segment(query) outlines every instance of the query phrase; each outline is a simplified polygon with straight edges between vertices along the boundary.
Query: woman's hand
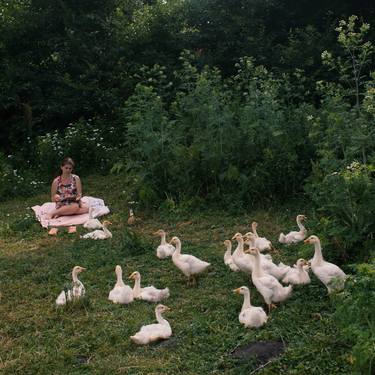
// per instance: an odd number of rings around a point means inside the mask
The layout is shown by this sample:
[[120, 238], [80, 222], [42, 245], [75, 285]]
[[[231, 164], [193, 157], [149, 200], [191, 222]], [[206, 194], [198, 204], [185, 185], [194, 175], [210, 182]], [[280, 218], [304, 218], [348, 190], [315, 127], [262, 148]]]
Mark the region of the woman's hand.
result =
[[60, 195], [59, 194], [55, 194], [54, 197], [54, 202], [59, 202], [60, 200]]

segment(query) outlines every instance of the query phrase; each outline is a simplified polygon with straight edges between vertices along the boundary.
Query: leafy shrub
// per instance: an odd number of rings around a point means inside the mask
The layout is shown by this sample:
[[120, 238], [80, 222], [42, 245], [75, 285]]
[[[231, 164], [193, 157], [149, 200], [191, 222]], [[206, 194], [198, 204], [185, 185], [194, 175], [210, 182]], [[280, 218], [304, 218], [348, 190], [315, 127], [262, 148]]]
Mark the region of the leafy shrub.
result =
[[[307, 190], [321, 216], [320, 221], [321, 230], [329, 237], [333, 239], [333, 243], [338, 257], [343, 258], [362, 258], [369, 255], [367, 250], [375, 244], [373, 238], [375, 230], [375, 203], [373, 198], [375, 193], [375, 166], [371, 165], [365, 165], [355, 160], [349, 165], [339, 170], [323, 176], [318, 183], [317, 180], [312, 182], [307, 186]], [[315, 170], [316, 175], [320, 174]]]
[[352, 350], [353, 363], [355, 370], [355, 374], [366, 375], [372, 375], [375, 371], [375, 270], [375, 266], [373, 262], [372, 264], [363, 264], [356, 266], [356, 275], [347, 281], [345, 291], [336, 296], [336, 306], [335, 319], [343, 334], [349, 342], [353, 345]]
[[373, 129], [375, 114], [373, 103], [374, 95], [374, 77], [363, 74], [370, 63], [374, 49], [370, 41], [365, 42], [365, 36], [369, 29], [368, 24], [356, 25], [358, 17], [352, 16], [346, 21], [340, 21], [338, 29], [338, 41], [342, 48], [341, 56], [335, 57], [326, 50], [322, 55], [323, 63], [331, 69], [335, 69], [339, 74], [338, 82], [318, 82], [318, 87], [322, 95], [321, 106], [311, 120], [310, 138], [316, 146], [317, 159], [314, 163], [313, 172], [307, 182], [306, 189], [321, 216], [320, 222], [322, 231], [330, 239], [338, 258], [347, 258], [368, 259], [374, 246], [375, 208], [373, 197], [375, 190], [374, 170], [375, 154], [375, 133]]
[[114, 127], [102, 129], [91, 120], [81, 120], [67, 127], [62, 134], [56, 131], [38, 137], [37, 142], [37, 161], [40, 171], [46, 176], [50, 176], [59, 171], [59, 167], [62, 159], [66, 156], [70, 156], [75, 160], [79, 173], [98, 172], [103, 172], [107, 171], [115, 159], [116, 148], [121, 146], [121, 136], [117, 141], [117, 147], [112, 145], [113, 139]]
[[310, 165], [307, 161], [311, 156], [313, 148], [309, 144], [307, 136], [309, 106], [288, 105], [280, 96], [282, 83], [276, 79], [263, 67], [256, 67], [251, 59], [243, 58], [237, 66], [238, 74], [224, 81], [217, 69], [205, 68], [200, 72], [195, 68], [192, 54], [185, 52], [181, 55], [182, 68], [175, 72], [177, 83], [174, 99], [170, 103], [163, 100], [165, 90], [170, 94], [170, 88], [163, 83], [157, 84], [155, 74], [150, 82], [137, 85], [135, 92], [125, 104], [124, 113], [127, 129], [127, 171], [137, 177], [139, 186], [135, 186], [140, 202], [147, 206], [160, 204], [165, 198], [175, 202], [188, 201], [195, 197], [226, 206], [242, 206], [281, 198], [301, 190], [302, 182], [309, 172]]
[[129, 255], [140, 255], [144, 254], [152, 249], [151, 243], [135, 233], [131, 230], [127, 229], [122, 233], [122, 239], [120, 247], [124, 252], [124, 254]]
[[15, 169], [13, 165], [13, 156], [9, 154], [7, 159], [3, 154], [0, 153], [0, 198], [3, 199], [19, 195], [28, 196], [32, 195], [40, 191], [41, 188], [44, 189], [45, 182], [35, 178], [35, 173], [31, 172], [33, 171]]

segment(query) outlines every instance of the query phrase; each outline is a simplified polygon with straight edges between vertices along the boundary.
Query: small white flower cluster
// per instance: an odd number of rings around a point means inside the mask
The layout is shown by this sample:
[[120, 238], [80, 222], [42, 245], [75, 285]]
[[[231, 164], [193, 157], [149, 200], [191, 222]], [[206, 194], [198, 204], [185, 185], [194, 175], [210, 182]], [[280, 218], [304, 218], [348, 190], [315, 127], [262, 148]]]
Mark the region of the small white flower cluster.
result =
[[[103, 130], [94, 126], [93, 119], [88, 119], [87, 121], [81, 120], [75, 124], [69, 123], [63, 134], [56, 131], [51, 132], [39, 137], [38, 139], [39, 153], [42, 159], [53, 157], [54, 158], [61, 158], [67, 155], [74, 155], [76, 150], [82, 150], [82, 153], [91, 159], [94, 157], [98, 167], [102, 169], [106, 168], [113, 152], [117, 151], [117, 147], [110, 147], [103, 135]], [[110, 137], [115, 135], [115, 128], [113, 126], [106, 128], [105, 134]]]
[[39, 148], [43, 150], [46, 147], [51, 146], [52, 150], [59, 158], [63, 158], [63, 147], [61, 137], [57, 130], [53, 131], [55, 132], [47, 133], [43, 136], [38, 137], [38, 142]]
[[45, 182], [43, 181], [36, 181], [32, 180], [34, 181], [30, 181], [30, 185], [36, 190], [39, 190], [39, 187], [41, 187], [45, 185]]
[[346, 169], [352, 172], [359, 170], [361, 167], [361, 163], [360, 163], [357, 161], [353, 161], [350, 165], [346, 166]]

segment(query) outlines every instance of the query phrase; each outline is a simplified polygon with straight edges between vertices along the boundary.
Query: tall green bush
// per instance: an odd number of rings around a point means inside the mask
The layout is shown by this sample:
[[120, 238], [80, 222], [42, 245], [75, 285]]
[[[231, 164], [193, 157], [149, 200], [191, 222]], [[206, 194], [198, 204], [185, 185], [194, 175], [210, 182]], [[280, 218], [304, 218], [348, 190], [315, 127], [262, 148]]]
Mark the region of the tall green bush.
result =
[[[277, 200], [301, 190], [303, 179], [308, 175], [310, 166], [308, 161], [313, 151], [307, 136], [309, 123], [306, 114], [312, 110], [308, 105], [296, 105], [280, 97], [284, 82], [275, 78], [263, 67], [256, 67], [252, 59], [244, 58], [237, 65], [237, 75], [224, 80], [217, 69], [204, 68], [200, 70], [195, 66], [193, 55], [186, 51], [181, 56], [181, 68], [174, 74], [178, 78], [175, 90], [162, 83], [157, 85], [154, 74], [149, 84], [145, 81], [137, 86], [134, 94], [126, 103], [124, 111], [127, 128], [127, 169], [137, 177], [139, 197], [160, 202], [167, 198], [179, 201], [191, 199], [196, 196], [212, 202], [220, 202], [223, 206], [231, 205], [244, 206], [250, 204], [262, 204], [270, 200]], [[175, 93], [170, 103], [164, 99], [166, 89]]]
[[374, 164], [375, 160], [375, 142], [373, 126], [375, 113], [373, 108], [374, 82], [370, 76], [365, 74], [374, 50], [372, 44], [365, 38], [370, 26], [366, 24], [357, 25], [357, 17], [353, 16], [346, 21], [340, 21], [337, 31], [339, 44], [343, 51], [338, 57], [326, 51], [321, 55], [325, 64], [339, 74], [337, 82], [317, 82], [322, 96], [321, 105], [311, 120], [310, 140], [316, 145], [317, 158], [314, 162], [313, 172], [307, 181], [306, 189], [320, 215], [321, 232], [329, 238], [338, 258], [342, 260], [349, 258], [368, 258], [372, 249], [375, 226], [375, 208], [373, 201], [375, 186]]

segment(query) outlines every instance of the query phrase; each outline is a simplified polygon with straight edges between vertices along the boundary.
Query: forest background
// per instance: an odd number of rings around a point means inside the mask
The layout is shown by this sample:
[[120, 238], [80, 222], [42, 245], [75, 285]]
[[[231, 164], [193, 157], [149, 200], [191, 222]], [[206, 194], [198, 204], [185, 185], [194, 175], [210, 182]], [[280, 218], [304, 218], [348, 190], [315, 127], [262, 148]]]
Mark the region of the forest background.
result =
[[[62, 157], [68, 155], [77, 161], [79, 175], [98, 173], [120, 175], [126, 188], [126, 200], [137, 201], [142, 209], [189, 210], [210, 207], [240, 211], [298, 201], [307, 203], [316, 212], [316, 227], [321, 237], [328, 239], [332, 259], [340, 264], [351, 262], [363, 285], [347, 298], [366, 301], [366, 290], [374, 294], [375, 168], [375, 49], [375, 3], [368, 0], [347, 1], [237, 0], [168, 0], [152, 1], [130, 0], [64, 0], [0, 0], [0, 199], [30, 195], [46, 190]], [[358, 350], [369, 355], [358, 365], [368, 369], [375, 356], [374, 321], [366, 307], [360, 319], [358, 311], [343, 312], [342, 316], [356, 316], [358, 322], [348, 336], [358, 335]]]

